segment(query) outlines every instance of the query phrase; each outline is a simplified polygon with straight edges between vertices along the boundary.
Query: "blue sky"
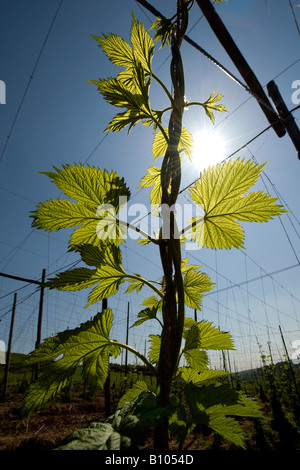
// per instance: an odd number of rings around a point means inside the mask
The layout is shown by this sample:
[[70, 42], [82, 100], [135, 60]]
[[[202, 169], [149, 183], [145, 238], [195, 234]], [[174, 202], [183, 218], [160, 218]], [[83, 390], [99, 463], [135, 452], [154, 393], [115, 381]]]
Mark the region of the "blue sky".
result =
[[[137, 189], [146, 169], [153, 164], [151, 156], [152, 135], [148, 128], [137, 125], [128, 136], [127, 132], [103, 134], [106, 125], [116, 112], [87, 80], [114, 76], [117, 72], [90, 34], [116, 33], [128, 40], [133, 13], [148, 28], [153, 17], [133, 0], [98, 1], [92, 0], [37, 1], [3, 0], [1, 4], [0, 27], [0, 79], [6, 83], [6, 104], [0, 104], [0, 199], [1, 203], [0, 272], [40, 280], [44, 267], [49, 274], [59, 271], [77, 260], [75, 256], [67, 252], [68, 232], [49, 233], [31, 228], [30, 213], [38, 203], [59, 195], [59, 190], [39, 171], [50, 171], [53, 165], [60, 167], [66, 163], [86, 163], [117, 172], [126, 180], [132, 195], [132, 202], [148, 204], [149, 191]], [[278, 325], [282, 327], [290, 353], [292, 342], [300, 338], [300, 298], [299, 279], [300, 239], [299, 183], [300, 163], [288, 135], [280, 139], [271, 128], [234, 155], [261, 163], [268, 162], [255, 188], [281, 197], [291, 213], [266, 224], [245, 224], [246, 250], [215, 251], [203, 249], [186, 253], [192, 263], [201, 265], [217, 286], [203, 301], [203, 308], [197, 315], [231, 332], [237, 349], [231, 356], [231, 366], [244, 368], [258, 363], [258, 342], [266, 352], [270, 340], [274, 359], [278, 361], [283, 352]], [[299, 33], [288, 0], [229, 0], [215, 7], [236, 43], [263, 86], [274, 79], [289, 109], [294, 108], [292, 83], [300, 79]], [[210, 134], [223, 140], [223, 155], [228, 156], [249, 142], [269, 125], [257, 103], [245, 90], [187, 43], [183, 43], [182, 53], [185, 70], [187, 99], [191, 101], [205, 101], [213, 90], [223, 95], [222, 102], [230, 112], [217, 114], [214, 127], [201, 109], [191, 109], [184, 115], [184, 124], [194, 135], [206, 129]], [[14, 328], [13, 351], [26, 353], [33, 349], [36, 335], [39, 295], [34, 286], [1, 277], [0, 282], [0, 339], [7, 343], [14, 291], [18, 291], [18, 303]], [[73, 328], [93, 316], [102, 305], [96, 305], [84, 310], [88, 293], [83, 291], [70, 294], [51, 291], [45, 294], [42, 337], [46, 337], [67, 328]], [[243, 82], [238, 72], [195, 3], [187, 34]], [[159, 256], [155, 248], [142, 248], [129, 239], [123, 250], [123, 265], [131, 272], [138, 272], [150, 279], [159, 279], [161, 275]], [[146, 290], [138, 294], [123, 294], [125, 284], [120, 294], [108, 300], [116, 318], [111, 336], [125, 342], [127, 305], [130, 301], [130, 322], [134, 322], [144, 297], [152, 294]], [[147, 335], [158, 332], [152, 321], [130, 331], [129, 342], [143, 352]], [[166, 84], [170, 84], [168, 50], [157, 50], [153, 62], [153, 70]], [[199, 166], [185, 163], [182, 188], [199, 176]], [[152, 4], [166, 16], [173, 14], [176, 2], [152, 0]], [[300, 2], [292, 0], [296, 20], [300, 23]], [[161, 106], [160, 97], [153, 87], [152, 106]], [[212, 366], [220, 366], [220, 355], [211, 355]], [[46, 43], [46, 37], [59, 5], [59, 10]], [[188, 202], [190, 194], [186, 190], [182, 200]], [[300, 109], [293, 115], [299, 125]], [[193, 316], [194, 312], [188, 310], [186, 315]]]

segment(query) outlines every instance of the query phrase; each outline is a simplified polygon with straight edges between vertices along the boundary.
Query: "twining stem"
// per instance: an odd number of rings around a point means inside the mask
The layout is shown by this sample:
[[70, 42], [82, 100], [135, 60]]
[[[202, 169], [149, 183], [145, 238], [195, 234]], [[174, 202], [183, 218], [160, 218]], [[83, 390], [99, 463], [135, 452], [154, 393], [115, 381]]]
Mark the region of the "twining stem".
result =
[[151, 75], [161, 86], [167, 95], [170, 100], [171, 103], [173, 103], [173, 98], [166, 86], [164, 84], [156, 75], [152, 73]]
[[124, 349], [128, 350], [131, 353], [137, 356], [148, 368], [154, 375], [155, 377], [157, 376], [157, 372], [153, 365], [149, 362], [145, 356], [135, 349], [130, 346], [120, 342], [113, 340], [112, 340], [107, 344], [112, 344], [121, 348]]
[[128, 274], [126, 272], [126, 278], [129, 279], [139, 281], [151, 288], [160, 298], [164, 298], [164, 297], [161, 291], [157, 288], [149, 281], [140, 276], [136, 275], [132, 274], [134, 275]]
[[[178, 147], [181, 135], [182, 125], [182, 117], [185, 99], [184, 94], [184, 74], [180, 51], [181, 42], [186, 30], [188, 17], [187, 4], [183, 1], [177, 0], [177, 33], [172, 33], [171, 44], [172, 58], [170, 71], [174, 93], [174, 97], [172, 101], [172, 110], [169, 122], [168, 133], [168, 147], [162, 163], [161, 174], [162, 200], [161, 199], [162, 215], [161, 241], [159, 245], [165, 283], [165, 293], [162, 310], [163, 318], [163, 326], [161, 338], [161, 345], [157, 377], [158, 386], [157, 391], [157, 405], [164, 407], [168, 407], [172, 381], [180, 350], [184, 320], [184, 291], [181, 267], [181, 249], [175, 215], [170, 208], [174, 207], [179, 193], [181, 178], [181, 164]], [[164, 416], [155, 428], [155, 446], [160, 449], [168, 449], [168, 419]], [[165, 235], [164, 229], [170, 234], [168, 239]]]
[[183, 228], [179, 233], [180, 237], [181, 236], [188, 232], [189, 230], [194, 229], [195, 229], [198, 224], [204, 222], [204, 216], [200, 217], [200, 216], [190, 224]]
[[153, 238], [148, 234], [141, 229], [133, 225], [128, 222], [123, 221], [119, 219], [116, 219], [118, 223], [137, 232], [138, 233], [143, 237], [155, 244], [159, 244], [159, 240]]

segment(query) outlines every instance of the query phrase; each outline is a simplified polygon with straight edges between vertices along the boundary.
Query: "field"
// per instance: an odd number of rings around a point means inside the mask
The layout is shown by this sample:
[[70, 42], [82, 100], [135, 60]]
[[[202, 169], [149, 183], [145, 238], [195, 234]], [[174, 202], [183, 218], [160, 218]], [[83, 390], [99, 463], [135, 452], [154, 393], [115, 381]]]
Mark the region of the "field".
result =
[[[26, 385], [31, 379], [31, 370], [16, 368], [23, 356], [12, 355], [11, 371], [9, 377], [9, 386], [6, 398], [0, 402], [0, 450], [51, 450], [60, 444], [62, 440], [76, 430], [86, 427], [90, 422], [103, 422], [107, 415], [104, 391], [98, 391], [94, 397], [90, 395], [81, 382], [80, 377], [80, 369], [75, 377], [71, 387], [63, 392], [60, 397], [43, 409], [37, 412], [17, 427], [18, 418]], [[259, 401], [263, 412], [263, 418], [259, 419], [240, 418], [240, 424], [247, 434], [246, 447], [247, 451], [268, 450], [282, 450], [287, 451], [300, 450], [299, 402], [289, 376], [289, 368], [284, 365], [278, 368], [268, 368], [264, 371], [260, 371], [260, 376], [251, 375], [236, 377], [232, 383], [233, 386], [246, 392], [250, 399]], [[112, 369], [110, 376], [110, 406], [113, 413], [120, 396], [137, 380], [142, 378], [150, 384], [153, 378], [143, 376], [141, 371], [131, 367], [127, 373]], [[233, 446], [206, 428], [198, 427], [185, 443], [184, 448], [191, 450], [238, 450]], [[3, 382], [4, 367], [2, 364], [0, 372], [0, 384]], [[151, 432], [145, 446], [152, 446]], [[170, 449], [176, 449], [176, 443], [170, 440]], [[299, 383], [299, 373], [296, 369], [297, 386]]]

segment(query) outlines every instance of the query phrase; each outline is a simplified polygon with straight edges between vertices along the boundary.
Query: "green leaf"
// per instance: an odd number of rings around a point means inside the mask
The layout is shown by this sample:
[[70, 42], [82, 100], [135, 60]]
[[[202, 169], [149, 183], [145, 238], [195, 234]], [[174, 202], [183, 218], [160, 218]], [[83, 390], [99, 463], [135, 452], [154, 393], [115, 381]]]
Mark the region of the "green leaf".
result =
[[[201, 343], [200, 336], [200, 332], [198, 328], [198, 325], [195, 321], [187, 332], [185, 331], [185, 345], [183, 349], [183, 353], [186, 361], [191, 368], [197, 371], [201, 371], [207, 368], [208, 364], [208, 357], [206, 352], [199, 349]], [[188, 324], [188, 322], [185, 322], [185, 329]]]
[[133, 14], [133, 20], [131, 30], [131, 42], [133, 46], [134, 50], [135, 57], [140, 61], [146, 73], [151, 74], [151, 63], [154, 52], [154, 42], [152, 38], [146, 29], [144, 25], [137, 20]]
[[[124, 227], [119, 228], [116, 217], [121, 205], [130, 198], [130, 193], [123, 180], [114, 172], [109, 173], [98, 168], [74, 164], [76, 165], [64, 165], [62, 170], [54, 167], [55, 172], [44, 172], [59, 189], [67, 196], [77, 201], [77, 203], [64, 199], [50, 200], [38, 205], [36, 210], [31, 215], [33, 219], [32, 226], [36, 228], [51, 231], [56, 231], [66, 228], [80, 227], [75, 229], [70, 238], [69, 245], [73, 247], [84, 244], [101, 245], [101, 239], [106, 237], [105, 226], [110, 224], [109, 241], [118, 245], [124, 240]], [[113, 233], [111, 226], [113, 222], [115, 230]], [[107, 210], [111, 214], [108, 218]]]
[[[193, 151], [193, 138], [190, 132], [186, 128], [182, 128], [180, 140], [178, 145], [178, 149], [179, 153], [185, 153], [191, 162]], [[166, 153], [168, 145], [164, 135], [160, 129], [155, 135], [152, 146], [152, 154], [154, 160], [159, 157], [164, 157]], [[164, 128], [164, 131], [167, 137], [169, 137], [168, 128]]]
[[[126, 108], [126, 110], [116, 115], [109, 124], [105, 130], [118, 131], [129, 125], [129, 130], [140, 121], [146, 120], [147, 121], [153, 122], [153, 115], [150, 108], [149, 101], [149, 88], [150, 82], [145, 80], [144, 72], [139, 64], [132, 70], [132, 81], [134, 88], [131, 83], [129, 87], [124, 79], [124, 75], [118, 76], [118, 78], [100, 79], [98, 81], [90, 80], [90, 82], [96, 85], [99, 91], [107, 102], [117, 107]], [[128, 78], [128, 71], [126, 75]]]
[[178, 371], [182, 379], [186, 382], [191, 382], [197, 386], [201, 386], [210, 381], [214, 381], [217, 379], [222, 378], [228, 375], [228, 373], [223, 371], [213, 370], [208, 369], [200, 371], [193, 369], [189, 367], [182, 367], [178, 369]]
[[94, 277], [96, 270], [94, 270], [82, 267], [83, 268], [77, 268], [57, 274], [55, 278], [48, 279], [46, 283], [46, 287], [53, 289], [69, 291], [75, 291], [90, 287], [97, 283], [97, 281]]
[[157, 420], [163, 416], [166, 416], [169, 412], [169, 410], [165, 408], [159, 407], [156, 404], [155, 394], [148, 390], [142, 390], [138, 388], [140, 392], [134, 401], [126, 401], [121, 408], [118, 408], [114, 414], [107, 419], [114, 429], [123, 436], [126, 436], [130, 438], [132, 444], [143, 445], [149, 433], [149, 427], [155, 425]]
[[257, 417], [261, 416], [258, 403], [247, 399], [247, 398], [243, 393], [231, 388], [229, 384], [212, 384], [200, 387], [200, 388], [190, 383], [185, 387], [185, 392], [192, 414], [204, 411], [209, 415], [214, 416], [240, 416]]
[[77, 268], [73, 270], [67, 271], [57, 274], [55, 278], [47, 279], [46, 286], [51, 289], [56, 289], [66, 291], [74, 291], [90, 287], [97, 284], [89, 294], [89, 299], [88, 306], [112, 295], [118, 291], [120, 284], [126, 280], [127, 276], [122, 265], [122, 257], [121, 250], [114, 245], [100, 242], [99, 246], [85, 245], [73, 248], [80, 253], [82, 260], [88, 264], [96, 267], [96, 269], [82, 268]]
[[[264, 165], [258, 165], [251, 161], [246, 161], [239, 159], [233, 160], [228, 160], [204, 171], [201, 177], [190, 190], [191, 197], [204, 211], [204, 224], [199, 222], [200, 218], [193, 218], [192, 236], [194, 240], [206, 247], [215, 249], [220, 248], [230, 249], [244, 247], [244, 233], [238, 221], [265, 222], [287, 211], [281, 205], [275, 204], [276, 199], [260, 191], [244, 195], [253, 185], [259, 177]], [[204, 237], [203, 234], [203, 224], [204, 226]]]
[[153, 187], [150, 193], [150, 200], [152, 205], [157, 205], [161, 204], [162, 191], [161, 188], [161, 170], [160, 168], [155, 166], [151, 166], [151, 167], [147, 169], [148, 174], [147, 174], [141, 179], [141, 183], [139, 187], [140, 188], [144, 188]]
[[172, 394], [170, 397], [171, 405], [174, 410], [173, 414], [169, 417], [169, 431], [172, 436], [176, 437], [178, 441], [183, 442], [191, 429], [189, 431], [188, 418], [185, 406], [178, 397]]
[[153, 307], [152, 308], [148, 307], [139, 312], [137, 318], [138, 316], [138, 320], [130, 327], [132, 328], [140, 325], [144, 323], [145, 321], [153, 319], [156, 319], [157, 312], [157, 308]]
[[217, 103], [223, 96], [219, 94], [215, 95], [215, 90], [206, 101], [202, 104], [205, 110], [207, 115], [211, 120], [214, 124], [215, 120], [213, 112], [213, 111], [224, 112], [224, 111], [228, 112], [228, 111], [225, 106], [221, 104], [217, 104]]
[[119, 211], [119, 197], [124, 196], [129, 198], [130, 193], [125, 184], [124, 178], [120, 178], [116, 172], [103, 171], [99, 168], [81, 164], [73, 164], [75, 165], [66, 164], [60, 169], [54, 166], [55, 172], [42, 172], [42, 174], [47, 175], [54, 184], [69, 197], [77, 201], [81, 207], [87, 207], [93, 210], [101, 204], [109, 203], [115, 207], [117, 212]]
[[189, 330], [191, 329], [193, 325], [197, 325], [197, 323], [193, 318], [185, 317], [184, 322], [183, 334], [182, 335], [184, 339], [186, 339], [188, 334], [189, 334]]
[[95, 275], [96, 282], [100, 283], [89, 293], [89, 301], [86, 307], [87, 307], [101, 300], [117, 293], [121, 284], [126, 280], [126, 274], [121, 267], [113, 267], [108, 265], [106, 266], [102, 266], [101, 269], [98, 269]]
[[188, 350], [184, 350], [184, 356], [187, 363], [191, 368], [196, 370], [198, 371], [202, 371], [207, 368], [209, 362], [208, 357], [206, 352], [198, 349], [190, 349]]
[[149, 341], [151, 345], [148, 353], [148, 357], [151, 362], [152, 363], [157, 364], [159, 361], [160, 352], [161, 344], [161, 336], [159, 335], [151, 335], [153, 334], [149, 335], [150, 341]]
[[184, 277], [184, 283], [185, 303], [190, 307], [201, 311], [201, 299], [205, 293], [210, 291], [213, 288], [214, 284], [205, 273], [201, 273], [196, 271], [192, 266], [187, 271]]
[[189, 260], [189, 258], [184, 258], [186, 259], [182, 259], [181, 264], [181, 270], [182, 274], [186, 274], [188, 270], [193, 269], [196, 271], [200, 269], [201, 267], [202, 266], [194, 265], [190, 265], [188, 264]]
[[73, 248], [79, 253], [83, 262], [90, 266], [95, 266], [93, 267], [99, 268], [104, 265], [117, 266], [122, 266], [122, 254], [121, 250], [117, 247], [113, 245], [108, 245], [104, 242], [100, 242], [98, 246], [91, 245], [87, 244]]
[[200, 348], [207, 350], [234, 350], [232, 338], [230, 333], [221, 331], [217, 327], [212, 326], [212, 322], [202, 321], [197, 324], [199, 332]]
[[240, 447], [245, 450], [246, 449], [245, 442], [246, 435], [242, 428], [241, 428], [239, 424], [234, 418], [221, 416], [214, 417], [212, 416], [209, 420], [209, 427], [219, 434], [225, 439], [233, 444], [238, 447]]
[[158, 300], [156, 296], [152, 296], [147, 298], [141, 304], [146, 306], [146, 307], [138, 313], [138, 320], [130, 327], [132, 328], [136, 326], [138, 326], [144, 323], [145, 321], [153, 319], [157, 319], [157, 311], [161, 311], [163, 302], [162, 300]]
[[161, 48], [167, 43], [168, 47], [170, 47], [170, 39], [171, 31], [174, 26], [172, 20], [167, 18], [159, 18], [154, 22], [153, 23], [151, 29], [155, 29], [156, 31], [154, 38], [154, 42], [155, 41], [161, 40], [161, 44], [160, 48]]
[[70, 450], [75, 451], [81, 451], [108, 450], [112, 451], [119, 450], [123, 450], [129, 447], [131, 443], [129, 438], [124, 438], [118, 433], [114, 429], [109, 423], [100, 423], [96, 422], [88, 425], [87, 427], [74, 432], [63, 441], [55, 450], [66, 451]]
[[94, 392], [98, 387], [102, 388], [105, 382], [108, 371], [108, 356], [111, 352], [116, 358], [120, 352], [118, 345], [108, 338], [112, 324], [113, 317], [111, 309], [107, 309], [96, 315], [92, 320], [85, 323], [78, 328], [58, 334], [55, 340], [52, 339], [44, 341], [38, 348], [29, 355], [26, 361], [27, 364], [44, 364], [41, 368], [38, 378], [30, 384], [25, 397], [21, 415], [21, 419], [28, 417], [37, 409], [43, 406], [58, 395], [79, 366], [81, 367], [87, 384]]
[[118, 107], [124, 107], [133, 112], [134, 113], [140, 113], [140, 108], [143, 106], [144, 102], [142, 94], [132, 93], [124, 84], [124, 83], [116, 78], [110, 78], [108, 79], [100, 79], [96, 82], [92, 82], [97, 85], [98, 89], [101, 93], [108, 103]]
[[162, 303], [163, 303], [161, 299], [156, 299], [158, 298], [154, 296], [150, 296], [143, 300], [142, 305], [144, 305], [148, 307], [153, 307], [157, 308], [158, 311], [161, 311], [162, 309]]
[[152, 77], [158, 81], [170, 98], [170, 95], [166, 88], [158, 78], [152, 73], [151, 64], [154, 52], [154, 42], [144, 25], [133, 17], [131, 31], [130, 35], [132, 46], [119, 36], [111, 34], [112, 35], [100, 37], [94, 36], [111, 61], [118, 66], [125, 67], [125, 70], [121, 70], [116, 78], [112, 78], [95, 80], [87, 80], [97, 86], [99, 91], [106, 100], [114, 106], [127, 108], [122, 112], [117, 113], [109, 123], [105, 130], [117, 132], [128, 126], [128, 132], [139, 122], [147, 126], [153, 125], [154, 133], [161, 124], [162, 115], [164, 111], [151, 110], [149, 98], [149, 90]]
[[186, 341], [185, 346], [186, 349], [190, 349], [199, 348], [207, 350], [234, 350], [233, 343], [230, 333], [221, 331], [220, 329], [213, 326], [212, 322], [210, 322], [203, 320], [197, 323], [194, 319], [190, 318], [185, 318], [184, 324], [183, 337]]
[[145, 284], [145, 280], [140, 275], [135, 273], [133, 279], [128, 278], [130, 279], [127, 280], [131, 283], [129, 286], [126, 291], [126, 293], [132, 293], [135, 289], [137, 293], [139, 293]]
[[152, 297], [147, 297], [141, 304], [146, 306], [146, 307], [138, 313], [138, 319], [131, 327], [142, 325], [145, 321], [150, 320], [157, 319], [156, 314], [157, 316], [157, 312], [161, 312], [163, 302], [161, 298], [159, 301], [155, 295], [150, 296]]
[[196, 349], [200, 347], [200, 332], [198, 328], [198, 326], [195, 322], [195, 324], [193, 324], [186, 335], [186, 338], [184, 350], [186, 351], [190, 349]]
[[220, 434], [224, 438], [238, 446], [245, 448], [244, 441], [245, 435], [238, 423], [231, 417], [233, 416], [261, 417], [261, 413], [258, 404], [247, 400], [244, 394], [233, 389], [228, 385], [213, 384], [202, 387], [197, 387], [190, 382], [185, 388], [185, 393], [187, 401], [192, 417], [193, 422], [206, 425]]
[[99, 43], [99, 47], [101, 47], [108, 57], [111, 62], [118, 66], [131, 67], [134, 65], [134, 54], [132, 49], [128, 42], [121, 37], [115, 34], [108, 34], [110, 35], [103, 34], [103, 37], [96, 36], [92, 35], [93, 38]]
[[148, 385], [143, 381], [137, 381], [132, 388], [125, 393], [119, 401], [118, 404], [118, 408], [122, 408], [125, 403], [128, 402], [135, 402], [142, 392], [147, 391], [148, 391]]

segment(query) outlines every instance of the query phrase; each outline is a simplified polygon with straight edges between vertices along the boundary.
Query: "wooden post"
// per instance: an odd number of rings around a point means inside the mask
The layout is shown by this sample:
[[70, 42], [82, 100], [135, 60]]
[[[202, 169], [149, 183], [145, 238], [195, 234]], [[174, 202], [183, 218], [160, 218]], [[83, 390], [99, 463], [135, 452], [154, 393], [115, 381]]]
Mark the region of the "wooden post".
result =
[[228, 54], [243, 78], [248, 86], [249, 90], [256, 99], [263, 112], [279, 138], [285, 136], [286, 131], [277, 114], [273, 108], [268, 98], [254, 73], [246, 61], [217, 13], [214, 7], [209, 0], [196, 0], [205, 17], [216, 36]]
[[226, 360], [224, 350], [222, 350], [223, 366], [224, 372], [227, 372]]
[[5, 367], [5, 371], [4, 384], [3, 395], [4, 399], [6, 398], [7, 394], [8, 381], [10, 362], [11, 351], [12, 341], [13, 331], [15, 314], [17, 299], [17, 293], [14, 294], [14, 299], [12, 313], [10, 330], [8, 347]]

